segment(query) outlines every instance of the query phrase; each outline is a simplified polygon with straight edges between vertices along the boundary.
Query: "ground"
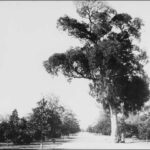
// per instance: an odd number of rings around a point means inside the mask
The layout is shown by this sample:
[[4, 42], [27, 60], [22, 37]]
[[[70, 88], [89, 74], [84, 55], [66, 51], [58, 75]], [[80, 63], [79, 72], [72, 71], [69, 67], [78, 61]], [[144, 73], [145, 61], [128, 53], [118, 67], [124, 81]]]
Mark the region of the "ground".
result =
[[2, 144], [0, 146], [1, 149], [43, 149], [41, 148], [46, 149], [150, 149], [150, 142], [146, 141], [142, 141], [135, 139], [126, 139], [126, 143], [112, 143], [111, 140], [110, 136], [106, 136], [90, 133], [85, 132], [81, 132], [77, 134], [72, 136], [63, 138], [61, 139], [57, 139], [55, 143], [50, 142], [52, 141], [46, 142], [44, 142], [43, 147], [39, 144], [41, 143], [35, 143], [28, 145], [19, 145], [15, 146], [10, 144], [9, 146]]

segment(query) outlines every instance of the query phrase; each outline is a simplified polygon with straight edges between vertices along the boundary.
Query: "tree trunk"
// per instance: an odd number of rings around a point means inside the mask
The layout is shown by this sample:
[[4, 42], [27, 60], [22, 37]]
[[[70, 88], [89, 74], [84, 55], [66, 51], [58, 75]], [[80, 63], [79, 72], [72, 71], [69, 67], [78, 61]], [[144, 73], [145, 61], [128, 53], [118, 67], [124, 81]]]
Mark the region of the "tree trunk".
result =
[[125, 143], [125, 133], [123, 131], [121, 134], [121, 143]]
[[120, 141], [121, 143], [125, 143], [125, 124], [124, 115], [122, 116], [121, 125], [121, 129], [119, 130], [120, 132], [119, 131], [120, 137]]
[[111, 137], [113, 142], [118, 143], [119, 141], [119, 139], [118, 136], [119, 138], [118, 133], [118, 126], [117, 113], [115, 108], [114, 108], [110, 105], [109, 104], [110, 110], [111, 124]]
[[121, 123], [121, 127], [122, 129], [120, 135], [121, 133], [121, 140], [120, 138], [121, 142], [120, 140], [121, 143], [125, 143], [125, 120], [124, 107], [124, 103], [122, 103], [121, 107], [122, 105], [122, 111], [121, 109], [122, 113]]

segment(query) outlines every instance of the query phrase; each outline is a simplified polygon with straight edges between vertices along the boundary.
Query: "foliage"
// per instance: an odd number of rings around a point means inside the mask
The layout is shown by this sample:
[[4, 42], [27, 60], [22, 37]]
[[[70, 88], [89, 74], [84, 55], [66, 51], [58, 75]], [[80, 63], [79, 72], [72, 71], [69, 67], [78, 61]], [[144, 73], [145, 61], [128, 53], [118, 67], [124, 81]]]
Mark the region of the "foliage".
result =
[[96, 133], [100, 133], [104, 135], [110, 135], [111, 131], [111, 126], [110, 117], [106, 115], [107, 116], [104, 116], [101, 120], [97, 121], [99, 122], [95, 125]]
[[139, 135], [138, 137], [141, 139], [148, 140], [146, 139], [150, 139], [150, 116], [149, 109], [149, 105], [145, 105], [147, 106], [144, 106], [144, 112], [142, 111], [139, 117], [138, 129]]
[[20, 118], [19, 121], [18, 126], [18, 130], [17, 130], [15, 138], [11, 139], [14, 144], [28, 144], [32, 142], [33, 140], [32, 134], [31, 134], [29, 126], [27, 120], [24, 118]]
[[111, 125], [110, 116], [107, 114], [105, 114], [102, 116], [101, 117], [98, 121], [94, 126], [89, 126], [87, 130], [89, 132], [99, 133], [103, 135], [110, 135], [111, 131]]
[[16, 109], [14, 110], [13, 111], [8, 120], [8, 121], [5, 120], [0, 123], [0, 142], [6, 142], [10, 141], [14, 143], [15, 144], [29, 144], [33, 141], [45, 140], [46, 137], [46, 139], [53, 138], [57, 138], [62, 136], [60, 135], [67, 135], [75, 133], [79, 131], [80, 131], [80, 129], [78, 121], [76, 118], [75, 114], [65, 108], [61, 105], [59, 104], [59, 100], [58, 98], [54, 96], [49, 96], [51, 97], [44, 98], [38, 102], [37, 101], [37, 105], [34, 109], [33, 107], [33, 112], [26, 118], [19, 118], [18, 113]]
[[50, 110], [51, 118], [49, 124], [50, 122], [51, 129], [49, 133], [48, 137], [55, 138], [60, 137], [61, 135], [62, 120], [61, 117], [62, 119], [62, 114], [65, 110], [65, 109], [61, 104], [60, 106], [58, 97], [52, 96], [54, 97], [50, 97], [46, 98], [48, 99], [48, 106]]
[[147, 120], [143, 122], [138, 125], [138, 129], [139, 135], [137, 136], [141, 139], [145, 139], [144, 140], [150, 139], [150, 119]]
[[9, 128], [9, 125], [7, 121], [2, 121], [0, 124], [0, 136], [1, 134], [0, 138], [0, 142], [4, 142], [9, 138], [8, 134], [9, 130], [8, 132]]
[[67, 135], [79, 132], [80, 130], [79, 124], [78, 121], [75, 116], [72, 112], [67, 110], [63, 115], [62, 122], [62, 135]]
[[89, 132], [94, 133], [94, 130], [92, 126], [88, 126], [87, 130], [85, 131]]
[[69, 134], [78, 132], [79, 125], [73, 113], [66, 113], [69, 111], [63, 107], [63, 106], [59, 104], [59, 100], [58, 98], [54, 96], [50, 96], [45, 99], [43, 99], [37, 103], [38, 105], [37, 107], [33, 109], [33, 112], [31, 116], [30, 117], [30, 121], [32, 128], [34, 125], [34, 129], [30, 129], [32, 130], [34, 135], [34, 139], [38, 140], [48, 138], [57, 138], [61, 136], [62, 135], [69, 135]]
[[[118, 123], [119, 128], [118, 132], [122, 132], [122, 130], [124, 130], [125, 136], [125, 137], [130, 138], [133, 136], [136, 136], [138, 139], [138, 137], [143, 139], [143, 137], [142, 136], [146, 134], [143, 132], [145, 128], [145, 126], [143, 126], [144, 125], [140, 123], [136, 120], [133, 121], [135, 122], [131, 122], [130, 123], [129, 118], [124, 121], [126, 122], [122, 122], [122, 120], [120, 117]], [[110, 135], [111, 131], [111, 123], [110, 118], [108, 114], [105, 114], [102, 119], [101, 119], [93, 126], [89, 126], [87, 130], [89, 132], [95, 133], [99, 133], [103, 135]], [[142, 128], [142, 126], [143, 127], [143, 131]], [[148, 128], [148, 123], [147, 126]]]
[[134, 136], [139, 137], [138, 125], [134, 124], [127, 124], [126, 122], [125, 126], [126, 132], [125, 131], [125, 136], [129, 138]]
[[130, 137], [135, 136], [140, 139], [147, 140], [145, 139], [150, 139], [150, 123], [149, 114], [143, 114], [142, 110], [138, 115], [133, 115], [135, 114], [130, 115], [130, 116], [126, 121], [125, 127], [126, 131], [125, 135], [127, 136], [125, 137]]
[[[57, 101], [53, 99], [51, 97], [49, 101], [44, 99], [43, 99], [37, 103], [38, 105], [37, 107], [33, 109], [33, 114], [31, 116], [30, 121], [32, 125], [33, 126], [34, 126], [35, 138], [40, 140], [41, 138], [44, 139], [44, 137], [48, 136], [49, 137], [55, 137], [60, 136], [60, 132], [61, 120], [59, 112], [61, 108], [58, 104], [58, 101]], [[59, 130], [59, 134], [58, 132]]]
[[8, 121], [5, 121], [5, 120], [0, 123], [1, 142], [6, 142], [11, 141], [15, 144], [28, 144], [33, 141], [32, 134], [30, 132], [28, 123], [26, 119], [24, 118], [19, 118], [17, 110], [15, 109], [10, 116]]
[[96, 97], [97, 101], [102, 103], [105, 109], [109, 109], [111, 116], [111, 128], [112, 136], [114, 137], [114, 141], [117, 142], [119, 138], [118, 134], [123, 129], [122, 126], [118, 132], [117, 119], [117, 114], [122, 113], [127, 116], [131, 112], [135, 112], [139, 111], [144, 104], [148, 100], [150, 96], [149, 85], [149, 80], [144, 70], [144, 66], [147, 62], [147, 57], [146, 52], [141, 49], [134, 41], [140, 39], [141, 32], [141, 28], [143, 25], [141, 18], [132, 18], [129, 14], [125, 13], [117, 13], [117, 11], [107, 6], [103, 2], [96, 0], [90, 0], [88, 1], [81, 1], [77, 2], [77, 12], [81, 18], [82, 21], [78, 21], [77, 19], [67, 16], [61, 17], [58, 20], [57, 27], [64, 31], [68, 32], [69, 35], [74, 37], [82, 41], [83, 45], [80, 47], [72, 47], [64, 53], [56, 53], [50, 56], [48, 60], [44, 61], [44, 66], [48, 72], [52, 75], [57, 75], [61, 72], [70, 81], [74, 78], [79, 78], [86, 79], [90, 80], [90, 94], [94, 97]]
[[15, 144], [28, 144], [32, 142], [33, 138], [32, 139], [32, 134], [30, 134], [28, 123], [26, 119], [24, 118], [19, 118], [17, 110], [15, 109], [12, 113], [11, 117], [10, 115], [9, 124], [9, 129], [8, 131], [10, 140]]
[[10, 140], [11, 140], [15, 143], [16, 140], [18, 135], [19, 127], [19, 119], [18, 112], [15, 108], [12, 112], [11, 116], [10, 114], [9, 123], [9, 136]]
[[45, 99], [40, 100], [42, 101], [37, 102], [38, 107], [37, 105], [37, 107], [33, 109], [33, 114], [32, 112], [30, 120], [31, 124], [31, 127], [34, 129], [32, 129], [34, 132], [35, 137], [33, 137], [37, 140], [38, 140], [42, 139], [46, 131], [45, 130], [50, 128], [50, 126], [47, 121], [48, 121], [49, 118], [50, 120], [50, 115], [48, 115], [47, 101], [45, 101]]
[[56, 75], [60, 72], [70, 80], [74, 78], [80, 78], [87, 79], [91, 80], [90, 87], [90, 94], [96, 97], [99, 102], [102, 102], [105, 108], [108, 108], [108, 104], [119, 112], [121, 111], [121, 104], [124, 103], [124, 109], [126, 114], [131, 111], [138, 111], [149, 98], [148, 79], [144, 72], [143, 65], [147, 62], [147, 58], [146, 53], [133, 43], [133, 41], [140, 38], [140, 30], [143, 24], [140, 18], [132, 18], [129, 14], [125, 13], [117, 13], [117, 11], [107, 6], [102, 2], [92, 0], [83, 2], [77, 2], [77, 12], [82, 19], [82, 22], [68, 16], [60, 17], [58, 20], [57, 26], [64, 31], [67, 31], [69, 35], [74, 37], [84, 42], [82, 47], [76, 47], [70, 49], [64, 53], [56, 53], [50, 57], [47, 61], [44, 62], [44, 66], [49, 74]]

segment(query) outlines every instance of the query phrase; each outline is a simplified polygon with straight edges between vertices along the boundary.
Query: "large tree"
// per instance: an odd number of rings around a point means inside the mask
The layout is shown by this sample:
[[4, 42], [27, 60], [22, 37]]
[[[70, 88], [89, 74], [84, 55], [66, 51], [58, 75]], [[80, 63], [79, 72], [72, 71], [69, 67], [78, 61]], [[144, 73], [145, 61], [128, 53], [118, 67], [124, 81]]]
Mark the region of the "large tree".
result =
[[60, 71], [65, 76], [70, 80], [74, 78], [79, 78], [91, 80], [90, 84], [91, 94], [97, 97], [97, 100], [101, 102], [104, 106], [104, 108], [109, 108], [111, 116], [111, 135], [116, 139], [118, 130], [117, 123], [117, 114], [123, 109], [126, 115], [130, 111], [135, 111], [139, 110], [148, 99], [149, 97], [148, 80], [143, 68], [144, 65], [147, 61], [147, 57], [145, 52], [133, 42], [137, 39], [140, 39], [140, 30], [143, 25], [141, 19], [137, 18], [132, 18], [129, 14], [125, 13], [117, 13], [117, 11], [109, 7], [104, 3], [100, 1], [92, 0], [84, 1], [76, 2], [77, 12], [81, 18], [82, 22], [68, 16], [60, 17], [58, 20], [57, 26], [64, 31], [67, 31], [69, 35], [74, 37], [78, 39], [82, 42], [83, 46], [71, 48], [64, 53], [55, 53], [54, 55], [50, 56], [48, 60], [44, 61], [44, 65], [48, 73], [54, 75], [58, 75]]

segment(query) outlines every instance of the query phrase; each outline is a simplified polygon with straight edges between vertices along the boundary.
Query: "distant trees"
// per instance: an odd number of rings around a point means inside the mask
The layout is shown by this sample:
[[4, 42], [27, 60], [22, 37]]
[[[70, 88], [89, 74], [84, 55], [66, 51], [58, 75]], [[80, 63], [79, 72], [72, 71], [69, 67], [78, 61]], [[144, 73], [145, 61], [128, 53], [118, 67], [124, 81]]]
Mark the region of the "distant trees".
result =
[[15, 144], [30, 144], [28, 143], [32, 142], [32, 135], [30, 133], [28, 121], [24, 118], [19, 118], [17, 110], [15, 109], [10, 116], [8, 121], [6, 123], [5, 121], [0, 124], [4, 124], [5, 122], [5, 129], [4, 131], [5, 141], [9, 140], [13, 142]]
[[2, 142], [6, 142], [11, 141], [15, 144], [27, 144], [31, 142], [32, 142], [32, 137], [30, 133], [29, 128], [28, 121], [24, 118], [19, 118], [17, 110], [15, 109], [10, 116], [8, 120], [3, 120], [0, 124], [0, 141]]
[[72, 134], [80, 131], [80, 129], [78, 121], [75, 117], [75, 116], [71, 111], [67, 111], [63, 114], [62, 119], [62, 135], [69, 135], [71, 133]]
[[3, 120], [0, 124], [0, 142], [3, 142], [8, 141], [9, 137], [9, 123], [5, 120]]
[[63, 135], [68, 135], [74, 133], [81, 131], [80, 130], [79, 124], [75, 116], [71, 111], [66, 109], [61, 105], [59, 104], [59, 100], [58, 98], [54, 96], [49, 96], [51, 97], [44, 98], [38, 102], [37, 101], [37, 106], [33, 109], [31, 114], [26, 118], [19, 118], [18, 113], [16, 109], [14, 110], [13, 111], [8, 120], [3, 120], [0, 124], [0, 142], [6, 142], [11, 141], [15, 144], [28, 144], [32, 142], [33, 141], [37, 141], [41, 140], [41, 142], [47, 139], [56, 138], [60, 137]]
[[48, 114], [49, 112], [47, 105], [47, 101], [44, 99], [43, 99], [38, 102], [37, 103], [37, 107], [33, 109], [33, 111], [30, 117], [30, 120], [29, 120], [31, 124], [32, 129], [30, 130], [33, 130], [34, 134], [34, 138], [37, 140], [43, 140], [44, 136], [45, 138], [46, 131], [50, 130], [51, 128], [49, 122], [51, 116]]
[[101, 117], [97, 122], [96, 124], [92, 126], [90, 125], [87, 129], [88, 132], [95, 133], [99, 133], [103, 135], [110, 135], [111, 133], [111, 122], [109, 114], [105, 113], [105, 115], [104, 113], [102, 117], [101, 115]]
[[17, 136], [18, 135], [16, 142], [17, 143], [13, 142], [16, 144], [28, 144], [32, 142], [33, 140], [33, 135], [31, 129], [30, 131], [30, 127], [29, 123], [26, 118], [22, 117], [24, 118], [20, 118], [19, 123], [19, 128]]
[[10, 115], [9, 122], [9, 138], [15, 143], [17, 143], [17, 139], [19, 131], [19, 118], [17, 110], [15, 110], [17, 109], [13, 110], [12, 114]]
[[[118, 132], [123, 132], [120, 130], [124, 130], [125, 136], [125, 137], [130, 138], [134, 136], [139, 139], [145, 140], [149, 140], [150, 138], [150, 116], [149, 109], [150, 111], [148, 104], [146, 107], [144, 106], [142, 111], [139, 111], [138, 114], [130, 113], [128, 117], [123, 121], [125, 121], [123, 125], [121, 121], [121, 119], [123, 118], [119, 117], [118, 122], [119, 129]], [[95, 133], [99, 133], [103, 135], [110, 135], [111, 131], [111, 123], [110, 119], [109, 114], [104, 114], [104, 116], [99, 119], [95, 125], [90, 125], [87, 129], [88, 132]]]

